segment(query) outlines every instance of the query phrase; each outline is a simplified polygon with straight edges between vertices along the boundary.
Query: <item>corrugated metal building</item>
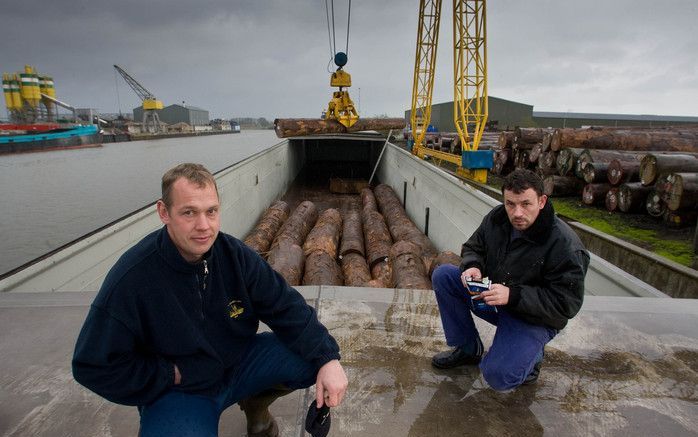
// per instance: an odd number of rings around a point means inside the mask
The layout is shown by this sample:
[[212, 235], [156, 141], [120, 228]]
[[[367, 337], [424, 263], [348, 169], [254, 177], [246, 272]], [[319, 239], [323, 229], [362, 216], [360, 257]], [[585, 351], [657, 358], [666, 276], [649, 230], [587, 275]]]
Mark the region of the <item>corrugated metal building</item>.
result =
[[[526, 104], [488, 96], [489, 111], [488, 123], [500, 130], [512, 130], [517, 127], [554, 127], [613, 126], [632, 126], [655, 127], [689, 124], [698, 124], [698, 117], [684, 116], [613, 114], [578, 113], [568, 112], [551, 112], [533, 111], [533, 105]], [[453, 119], [453, 101], [432, 105], [431, 125], [441, 132], [452, 132], [456, 131]], [[404, 115], [408, 123], [410, 119], [410, 110], [406, 110]]]
[[679, 125], [686, 124], [698, 124], [698, 117], [680, 116], [643, 115], [621, 114], [607, 114], [534, 111], [532, 114], [533, 119], [538, 127], [546, 127], [561, 128], [566, 127], [575, 128], [587, 126], [629, 126], [658, 127]]
[[[188, 124], [191, 126], [200, 126], [209, 124], [209, 111], [193, 106], [177, 104], [172, 104], [158, 111], [158, 115], [161, 121], [168, 124], [174, 124], [183, 122]], [[141, 106], [133, 109], [134, 119], [135, 121], [140, 122], [143, 116], [143, 110]]]
[[[498, 129], [503, 130], [513, 129], [518, 126], [533, 126], [532, 112], [534, 107], [531, 105], [510, 101], [492, 96], [488, 96], [488, 113], [489, 111], [488, 123], [495, 125]], [[455, 132], [456, 130], [453, 118], [453, 101], [432, 105], [431, 125], [444, 132]], [[410, 121], [410, 115], [411, 109], [404, 112], [406, 120]]]

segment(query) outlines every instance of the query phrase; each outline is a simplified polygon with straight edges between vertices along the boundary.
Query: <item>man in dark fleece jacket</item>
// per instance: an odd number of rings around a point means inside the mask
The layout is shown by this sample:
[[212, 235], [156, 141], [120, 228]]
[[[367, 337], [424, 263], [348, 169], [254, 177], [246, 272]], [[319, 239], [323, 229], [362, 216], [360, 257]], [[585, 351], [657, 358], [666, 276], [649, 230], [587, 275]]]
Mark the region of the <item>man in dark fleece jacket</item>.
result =
[[[90, 310], [77, 342], [73, 360], [73, 374], [77, 381], [110, 401], [139, 407], [142, 436], [217, 436], [220, 413], [237, 402], [246, 414], [248, 436], [276, 436], [280, 432], [267, 407], [279, 396], [316, 383], [317, 407], [340, 405], [347, 386], [347, 378], [341, 365], [338, 345], [318, 319], [315, 310], [252, 250], [233, 237], [220, 232], [220, 205], [215, 179], [202, 165], [182, 164], [166, 172], [162, 181], [162, 199], [157, 202], [157, 210], [164, 227], [147, 236], [122, 256], [108, 274]], [[260, 320], [268, 325], [274, 333], [257, 334]]]
[[[504, 203], [487, 214], [479, 227], [462, 248], [460, 268], [446, 264], [435, 270], [432, 278], [447, 343], [454, 349], [434, 355], [432, 363], [435, 368], [446, 369], [469, 364], [479, 364], [484, 379], [493, 389], [502, 391], [535, 382], [539, 374], [545, 346], [581, 308], [584, 292], [584, 280], [589, 262], [589, 256], [578, 237], [562, 220], [555, 216], [552, 206], [544, 194], [542, 180], [534, 173], [527, 170], [516, 170], [505, 178], [502, 188]], [[484, 349], [471, 313], [497, 326], [492, 346], [486, 355]], [[490, 286], [478, 295], [474, 294], [473, 281], [480, 281], [488, 275]]]

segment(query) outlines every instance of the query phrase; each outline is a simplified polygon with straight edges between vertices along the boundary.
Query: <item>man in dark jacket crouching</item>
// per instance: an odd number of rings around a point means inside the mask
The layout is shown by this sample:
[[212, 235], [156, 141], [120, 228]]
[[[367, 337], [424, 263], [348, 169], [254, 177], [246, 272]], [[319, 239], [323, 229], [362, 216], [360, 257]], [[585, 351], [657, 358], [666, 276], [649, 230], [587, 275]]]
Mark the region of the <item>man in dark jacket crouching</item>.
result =
[[[502, 188], [504, 202], [485, 216], [480, 226], [462, 247], [460, 268], [450, 265], [443, 265], [436, 269], [432, 278], [447, 343], [454, 349], [434, 355], [432, 362], [434, 367], [444, 369], [465, 365], [479, 364], [484, 379], [493, 389], [502, 391], [537, 381], [545, 346], [581, 308], [584, 292], [584, 281], [590, 258], [578, 237], [562, 220], [555, 216], [553, 208], [543, 191], [542, 180], [534, 173], [527, 170], [515, 170], [505, 178]], [[486, 355], [472, 316], [473, 314], [497, 326], [492, 346]], [[475, 282], [479, 282], [489, 277], [489, 284], [478, 296]]]
[[[339, 349], [335, 341], [318, 319], [315, 310], [252, 250], [234, 237], [220, 232], [220, 203], [215, 179], [202, 165], [182, 164], [166, 172], [162, 180], [162, 199], [157, 202], [157, 210], [164, 227], [147, 236], [124, 254], [111, 269], [92, 305], [77, 342], [73, 360], [73, 374], [77, 381], [110, 401], [140, 407], [140, 436], [217, 436], [220, 413], [238, 402], [246, 415], [248, 436], [278, 436], [278, 426], [267, 407], [279, 396], [316, 383], [317, 406], [339, 406], [347, 386], [347, 378], [339, 362]], [[274, 333], [257, 334], [260, 320], [268, 325]]]

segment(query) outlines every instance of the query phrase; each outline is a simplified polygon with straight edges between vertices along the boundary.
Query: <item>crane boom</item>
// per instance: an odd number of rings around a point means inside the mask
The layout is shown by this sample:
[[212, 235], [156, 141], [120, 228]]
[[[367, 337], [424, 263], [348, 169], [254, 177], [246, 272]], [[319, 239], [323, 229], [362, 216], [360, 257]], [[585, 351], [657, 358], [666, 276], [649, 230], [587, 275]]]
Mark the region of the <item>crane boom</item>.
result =
[[150, 92], [124, 70], [117, 65], [114, 65], [114, 67], [139, 97], [142, 101], [143, 115], [143, 121], [142, 121], [144, 130], [153, 133], [160, 132], [163, 128], [161, 124], [156, 110], [163, 109], [163, 104]]
[[151, 93], [137, 81], [132, 77], [124, 70], [117, 65], [114, 65], [114, 67], [134, 91], [138, 95], [142, 101], [149, 100], [156, 100], [156, 97]]

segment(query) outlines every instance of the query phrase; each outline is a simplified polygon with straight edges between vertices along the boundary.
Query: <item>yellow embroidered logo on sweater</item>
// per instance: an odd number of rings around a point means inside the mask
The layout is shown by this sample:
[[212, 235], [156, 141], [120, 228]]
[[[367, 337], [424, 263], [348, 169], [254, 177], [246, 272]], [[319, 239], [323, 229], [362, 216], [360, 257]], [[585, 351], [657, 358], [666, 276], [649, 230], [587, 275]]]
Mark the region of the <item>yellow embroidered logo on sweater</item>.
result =
[[243, 303], [239, 300], [234, 300], [228, 303], [229, 314], [230, 318], [236, 318], [241, 314], [244, 312], [244, 307], [237, 305]]

